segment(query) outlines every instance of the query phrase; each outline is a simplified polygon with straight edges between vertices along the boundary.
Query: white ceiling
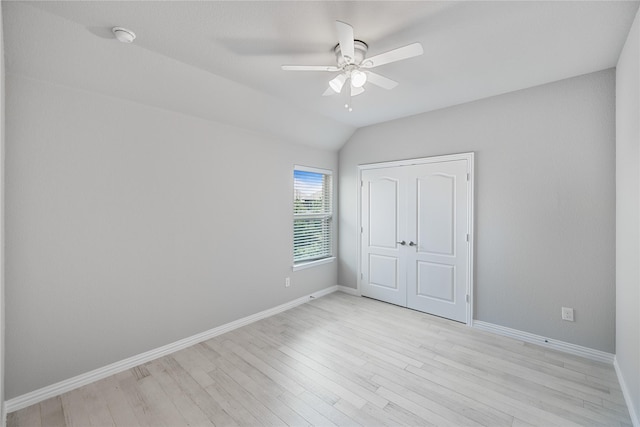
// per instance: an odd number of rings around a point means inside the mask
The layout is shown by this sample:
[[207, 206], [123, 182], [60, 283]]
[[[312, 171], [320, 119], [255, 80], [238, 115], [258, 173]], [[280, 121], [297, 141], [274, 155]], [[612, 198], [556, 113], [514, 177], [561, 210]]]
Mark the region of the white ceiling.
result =
[[[3, 2], [7, 72], [100, 93], [254, 130], [295, 142], [330, 149], [340, 148], [356, 128], [554, 81], [615, 66], [638, 7], [638, 1], [563, 1], [431, 2], [275, 1], [244, 2], [196, 1], [75, 1]], [[321, 97], [334, 73], [281, 71], [280, 64], [334, 65], [335, 19], [353, 24], [356, 38], [368, 43], [370, 56], [417, 41], [423, 44], [425, 55], [376, 68], [377, 72], [401, 83], [391, 91], [367, 85], [366, 92], [354, 99], [354, 112], [347, 113], [339, 96]], [[109, 30], [116, 25], [134, 30], [138, 37], [133, 45], [117, 43]]]

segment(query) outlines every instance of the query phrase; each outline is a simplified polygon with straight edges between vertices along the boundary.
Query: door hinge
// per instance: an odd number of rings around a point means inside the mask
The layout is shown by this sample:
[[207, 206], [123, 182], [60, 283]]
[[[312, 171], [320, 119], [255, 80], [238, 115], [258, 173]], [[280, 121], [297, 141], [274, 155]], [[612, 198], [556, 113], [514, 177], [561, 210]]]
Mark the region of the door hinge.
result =
[[361, 235], [363, 232], [363, 228], [361, 225]]
[[470, 174], [468, 173], [466, 174], [467, 180], [468, 181], [470, 181]]
[[361, 187], [363, 187], [363, 180], [361, 180]]
[[361, 273], [361, 281], [363, 278], [363, 273]]
[[466, 297], [466, 302], [469, 303], [469, 294], [467, 294]]
[[466, 241], [469, 242], [470, 237], [468, 233], [466, 235]]

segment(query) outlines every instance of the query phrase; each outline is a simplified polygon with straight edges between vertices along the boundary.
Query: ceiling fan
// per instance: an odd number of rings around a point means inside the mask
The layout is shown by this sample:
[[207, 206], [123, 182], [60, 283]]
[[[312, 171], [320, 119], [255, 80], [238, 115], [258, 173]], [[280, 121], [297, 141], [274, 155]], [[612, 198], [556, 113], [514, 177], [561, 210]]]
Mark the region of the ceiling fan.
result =
[[352, 112], [351, 98], [364, 92], [364, 86], [367, 82], [389, 90], [397, 86], [398, 82], [368, 70], [378, 66], [422, 55], [424, 51], [419, 41], [366, 59], [368, 46], [365, 42], [354, 39], [353, 26], [337, 20], [336, 25], [339, 43], [333, 48], [336, 56], [336, 65], [323, 66], [309, 65], [282, 65], [282, 69], [286, 71], [315, 71], [338, 72], [340, 73], [329, 82], [329, 88], [324, 92], [323, 97], [343, 92], [345, 86], [349, 89], [344, 91], [348, 97], [345, 108]]

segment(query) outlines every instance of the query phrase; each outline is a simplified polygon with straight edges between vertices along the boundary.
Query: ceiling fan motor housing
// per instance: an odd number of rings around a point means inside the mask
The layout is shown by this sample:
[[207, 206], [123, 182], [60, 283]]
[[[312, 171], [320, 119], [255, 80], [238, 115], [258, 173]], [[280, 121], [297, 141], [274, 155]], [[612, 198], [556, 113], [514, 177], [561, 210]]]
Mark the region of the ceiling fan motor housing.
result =
[[364, 59], [369, 46], [365, 42], [358, 40], [354, 40], [354, 56], [356, 57], [347, 63], [344, 58], [342, 54], [340, 44], [337, 44], [334, 49], [336, 55], [336, 59], [338, 67], [342, 68], [348, 65], [353, 64], [360, 65]]

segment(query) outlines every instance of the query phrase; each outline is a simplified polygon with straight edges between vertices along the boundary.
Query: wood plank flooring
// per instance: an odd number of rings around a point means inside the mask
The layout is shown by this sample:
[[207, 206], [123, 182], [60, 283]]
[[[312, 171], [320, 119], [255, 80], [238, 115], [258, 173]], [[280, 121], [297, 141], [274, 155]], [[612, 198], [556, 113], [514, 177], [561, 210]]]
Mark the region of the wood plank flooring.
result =
[[614, 370], [611, 366], [469, 328], [458, 323], [365, 298], [355, 297], [338, 292], [312, 301], [285, 312], [32, 406], [9, 414], [8, 426], [251, 426], [257, 425], [326, 426], [432, 426], [632, 426]]

